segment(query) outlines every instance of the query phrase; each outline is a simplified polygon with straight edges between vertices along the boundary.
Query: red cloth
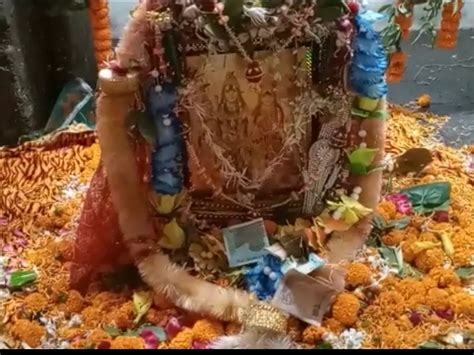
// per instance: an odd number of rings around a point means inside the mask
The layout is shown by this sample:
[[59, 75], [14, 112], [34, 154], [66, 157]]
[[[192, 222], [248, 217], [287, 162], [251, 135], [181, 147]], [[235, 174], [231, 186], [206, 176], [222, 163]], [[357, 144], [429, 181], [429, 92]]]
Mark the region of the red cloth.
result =
[[[84, 291], [102, 268], [112, 268], [122, 265], [131, 263], [131, 259], [123, 242], [118, 220], [118, 216], [113, 204], [104, 166], [101, 162], [92, 179], [85, 199], [76, 234], [74, 249], [74, 255], [70, 269], [70, 284], [73, 289]], [[144, 186], [149, 180], [150, 172], [149, 153], [146, 144], [138, 144], [136, 148], [138, 171], [143, 178]]]

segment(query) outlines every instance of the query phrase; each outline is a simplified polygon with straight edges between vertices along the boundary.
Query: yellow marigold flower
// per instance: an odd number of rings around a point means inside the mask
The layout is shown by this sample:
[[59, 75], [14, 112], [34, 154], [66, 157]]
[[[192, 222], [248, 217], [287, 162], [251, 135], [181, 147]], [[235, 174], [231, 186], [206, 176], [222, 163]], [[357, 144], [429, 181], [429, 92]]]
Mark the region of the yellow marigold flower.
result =
[[207, 341], [212, 341], [221, 336], [225, 334], [223, 326], [220, 322], [207, 320], [198, 320], [194, 325], [192, 329], [193, 333], [193, 340], [202, 341], [206, 342]]
[[26, 308], [29, 312], [36, 313], [42, 312], [42, 311], [46, 310], [47, 306], [48, 306], [48, 302], [47, 298], [43, 295], [39, 293], [33, 293], [29, 295], [24, 299], [24, 304]]
[[385, 220], [389, 221], [395, 219], [397, 213], [397, 209], [395, 204], [390, 201], [384, 201], [380, 202], [376, 209], [379, 214], [383, 216]]
[[168, 347], [170, 349], [192, 349], [193, 341], [193, 330], [191, 329], [185, 329], [179, 333], [169, 342]]
[[404, 232], [399, 230], [395, 230], [383, 236], [382, 239], [383, 243], [389, 246], [395, 246], [401, 243], [401, 242], [404, 238]]
[[346, 326], [350, 326], [354, 324], [357, 320], [358, 313], [360, 309], [360, 303], [357, 297], [350, 293], [343, 293], [338, 295], [332, 309], [332, 316], [342, 324]]
[[102, 310], [93, 306], [90, 306], [84, 309], [83, 309], [81, 313], [81, 317], [82, 321], [85, 326], [90, 328], [94, 328], [98, 326], [102, 323], [102, 319], [103, 319], [105, 315], [102, 311]]
[[444, 263], [445, 255], [441, 248], [435, 248], [421, 251], [416, 257], [415, 262], [416, 267], [423, 272], [427, 273], [433, 268], [442, 266]]
[[242, 325], [237, 323], [229, 323], [226, 327], [226, 334], [229, 335], [235, 335], [240, 333], [242, 329]]
[[68, 294], [68, 295], [66, 303], [66, 309], [68, 313], [80, 313], [84, 307], [84, 300], [81, 294], [75, 290], [71, 290]]
[[343, 324], [341, 322], [334, 318], [330, 318], [323, 320], [322, 325], [324, 328], [336, 334], [340, 334], [345, 328]]
[[428, 275], [434, 279], [437, 283], [439, 288], [443, 288], [451, 286], [459, 286], [461, 285], [461, 281], [460, 279], [452, 270], [446, 269], [443, 267], [437, 267], [432, 269], [431, 269]]
[[465, 292], [461, 293], [457, 293], [452, 295], [448, 297], [448, 302], [451, 309], [457, 314], [464, 314], [469, 317], [474, 317], [474, 296], [470, 295]]
[[102, 329], [94, 329], [90, 334], [88, 338], [89, 341], [96, 345], [100, 344], [102, 342], [110, 342], [112, 341], [112, 337]]
[[34, 349], [40, 346], [42, 342], [42, 338], [47, 334], [45, 328], [36, 322], [21, 319], [16, 321], [11, 330], [11, 335], [16, 338], [24, 342]]
[[399, 316], [405, 309], [405, 304], [403, 296], [397, 291], [384, 291], [380, 293], [377, 302], [384, 313], [384, 314], [392, 316]]
[[347, 285], [355, 287], [362, 285], [369, 285], [370, 283], [372, 274], [370, 269], [367, 265], [360, 263], [353, 263], [348, 266], [347, 270], [346, 279]]
[[303, 332], [303, 342], [310, 345], [314, 345], [321, 340], [325, 332], [325, 329], [321, 327], [312, 325], [306, 328]]
[[449, 304], [448, 297], [449, 296], [448, 292], [442, 289], [437, 288], [433, 288], [428, 291], [426, 298], [426, 304], [429, 306], [434, 310], [445, 310], [449, 308]]
[[113, 325], [121, 329], [128, 329], [133, 327], [133, 323], [135, 316], [133, 301], [129, 301], [121, 306], [120, 308], [114, 310], [106, 316], [106, 323]]
[[120, 336], [116, 338], [111, 342], [111, 349], [143, 349], [145, 348], [145, 344], [143, 339], [139, 337], [134, 337]]

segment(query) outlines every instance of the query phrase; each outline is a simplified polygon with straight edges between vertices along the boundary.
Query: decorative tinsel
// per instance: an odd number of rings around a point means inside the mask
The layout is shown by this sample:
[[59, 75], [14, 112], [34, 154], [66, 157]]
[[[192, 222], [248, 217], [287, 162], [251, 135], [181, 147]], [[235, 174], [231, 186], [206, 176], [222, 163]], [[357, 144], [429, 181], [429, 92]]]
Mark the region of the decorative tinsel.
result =
[[375, 99], [379, 99], [387, 94], [387, 84], [385, 80], [385, 73], [388, 63], [385, 50], [383, 46], [381, 35], [373, 29], [373, 24], [384, 16], [371, 11], [362, 11], [355, 18], [357, 33], [355, 40], [354, 56], [351, 71], [351, 83], [353, 91], [358, 95]]
[[183, 186], [183, 175], [182, 171], [183, 157], [183, 142], [179, 120], [174, 111], [177, 99], [177, 92], [175, 86], [165, 82], [162, 87], [151, 87], [149, 91], [147, 107], [150, 115], [153, 119], [157, 130], [157, 140], [155, 149], [152, 159], [152, 184], [155, 191], [162, 194], [169, 195], [174, 195], [180, 192]]
[[248, 290], [256, 295], [261, 300], [267, 300], [273, 297], [280, 282], [283, 276], [281, 269], [282, 264], [280, 259], [270, 254], [268, 254], [253, 268], [248, 271], [245, 276], [245, 283]]

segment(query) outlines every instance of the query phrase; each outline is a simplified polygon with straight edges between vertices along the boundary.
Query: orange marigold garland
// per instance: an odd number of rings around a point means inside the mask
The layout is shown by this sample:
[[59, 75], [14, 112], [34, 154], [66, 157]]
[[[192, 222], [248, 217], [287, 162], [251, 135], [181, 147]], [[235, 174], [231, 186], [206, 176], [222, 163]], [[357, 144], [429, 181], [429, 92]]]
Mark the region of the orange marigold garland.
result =
[[443, 6], [442, 16], [440, 28], [437, 35], [436, 42], [437, 47], [443, 49], [452, 49], [456, 47], [458, 35], [461, 16], [461, 10], [463, 6], [463, 0], [455, 0], [449, 3], [448, 3]]
[[[399, 0], [397, 3], [396, 15], [394, 21], [395, 23], [399, 25], [401, 32], [401, 39], [405, 40], [409, 39], [410, 34], [410, 30], [412, 26], [413, 22], [413, 16], [412, 12], [413, 8], [413, 5], [404, 4], [404, 2]], [[401, 13], [399, 9], [401, 5], [406, 9], [406, 13]]]
[[108, 0], [92, 0], [90, 2], [89, 11], [94, 44], [95, 56], [99, 70], [100, 69], [104, 68], [104, 63], [109, 59], [112, 54], [112, 35], [110, 26], [109, 13]]
[[400, 50], [396, 52], [390, 54], [389, 65], [387, 72], [387, 82], [391, 84], [395, 83], [399, 83], [403, 77], [405, 70], [406, 61], [407, 57], [405, 53]]

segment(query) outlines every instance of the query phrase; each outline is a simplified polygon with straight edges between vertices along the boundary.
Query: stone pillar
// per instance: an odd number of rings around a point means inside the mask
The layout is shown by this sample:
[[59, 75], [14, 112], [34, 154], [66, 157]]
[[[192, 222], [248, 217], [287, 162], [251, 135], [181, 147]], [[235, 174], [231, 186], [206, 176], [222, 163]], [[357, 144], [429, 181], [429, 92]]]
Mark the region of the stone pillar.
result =
[[75, 77], [80, 77], [94, 87], [96, 79], [96, 65], [93, 52], [93, 46], [86, 0], [0, 0], [0, 110], [0, 145], [11, 145], [16, 143], [19, 136], [30, 133], [44, 127], [57, 97], [65, 83]]

